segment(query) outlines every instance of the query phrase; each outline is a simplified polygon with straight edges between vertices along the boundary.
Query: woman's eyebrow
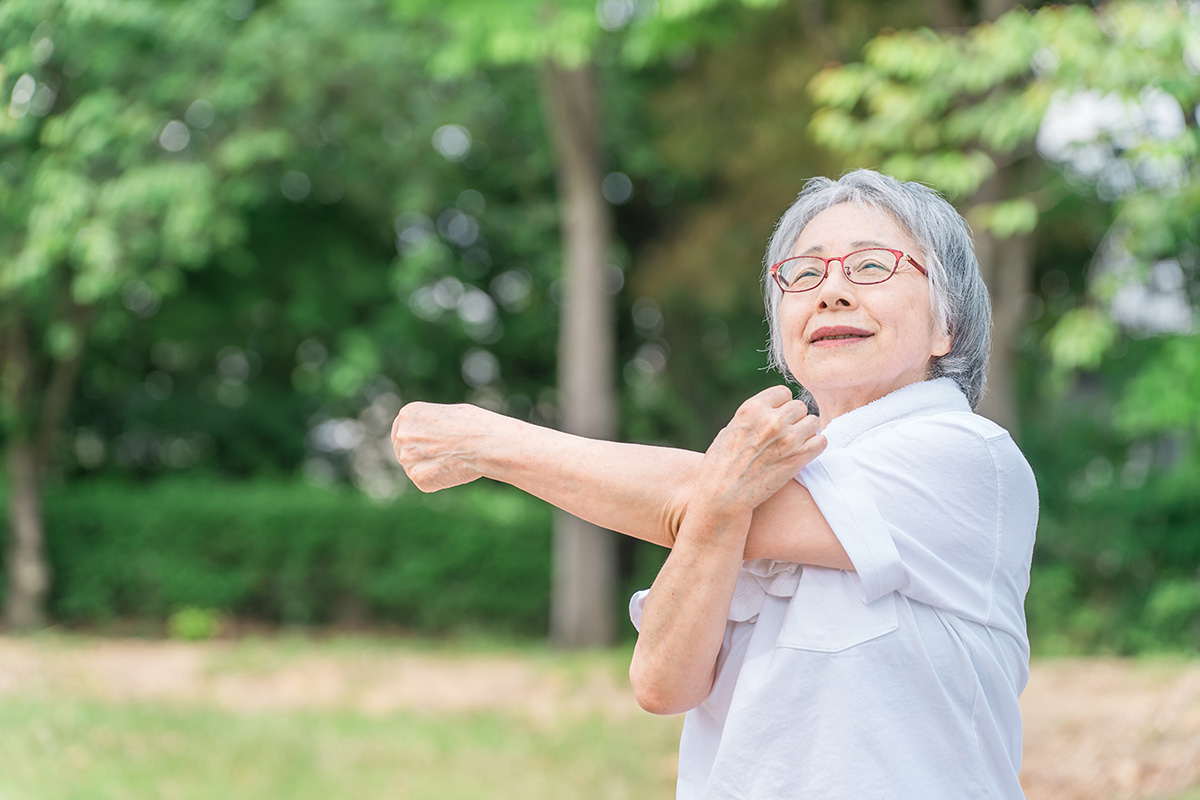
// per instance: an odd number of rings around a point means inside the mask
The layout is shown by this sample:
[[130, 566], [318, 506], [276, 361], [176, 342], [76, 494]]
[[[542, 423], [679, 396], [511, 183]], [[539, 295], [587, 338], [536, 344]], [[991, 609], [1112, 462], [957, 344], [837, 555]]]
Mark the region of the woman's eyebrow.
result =
[[[867, 248], [875, 247], [888, 249], [886, 244], [873, 240], [856, 240], [850, 244], [852, 249]], [[804, 256], [822, 252], [826, 249], [821, 245], [817, 244], [810, 247], [796, 256]]]

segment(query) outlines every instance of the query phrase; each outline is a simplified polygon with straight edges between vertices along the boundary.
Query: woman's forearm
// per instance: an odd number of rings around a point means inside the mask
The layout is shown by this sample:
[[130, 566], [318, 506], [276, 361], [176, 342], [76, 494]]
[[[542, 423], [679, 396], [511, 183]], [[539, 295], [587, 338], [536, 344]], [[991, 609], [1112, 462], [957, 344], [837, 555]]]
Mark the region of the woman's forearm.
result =
[[630, 668], [630, 679], [639, 703], [646, 711], [661, 714], [683, 713], [700, 704], [710, 692], [750, 524], [749, 513], [733, 516], [709, 513], [707, 509], [691, 512], [684, 520], [677, 542], [659, 573], [645, 601], [639, 634]]
[[673, 448], [593, 440], [507, 418], [497, 420], [488, 444], [482, 450], [478, 466], [484, 476], [508, 483], [573, 514], [608, 529], [668, 547], [673, 545], [686, 508], [688, 489], [704, 455]]
[[422, 491], [431, 492], [467, 483], [484, 476], [512, 485], [603, 527], [669, 547], [673, 542], [686, 506], [689, 483], [703, 458], [701, 454], [676, 449], [593, 440], [545, 428], [466, 404], [446, 405], [416, 402], [406, 405], [394, 421], [391, 436], [396, 456], [408, 475]]

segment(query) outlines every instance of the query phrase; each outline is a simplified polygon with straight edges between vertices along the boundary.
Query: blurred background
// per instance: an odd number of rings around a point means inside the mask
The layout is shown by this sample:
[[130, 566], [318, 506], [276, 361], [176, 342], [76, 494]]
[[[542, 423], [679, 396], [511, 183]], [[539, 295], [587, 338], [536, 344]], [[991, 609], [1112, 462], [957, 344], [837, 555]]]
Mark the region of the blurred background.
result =
[[4, 627], [205, 641], [265, 631], [364, 632], [440, 641], [502, 641], [508, 647], [628, 645], [634, 635], [622, 612], [630, 591], [649, 584], [666, 551], [592, 530], [519, 493], [486, 481], [430, 496], [415, 491], [394, 462], [387, 431], [405, 401], [465, 402], [590, 436], [703, 449], [745, 397], [781, 379], [765, 370], [761, 257], [774, 223], [808, 178], [866, 165], [940, 189], [971, 221], [995, 308], [995, 348], [982, 412], [1012, 430], [1038, 476], [1042, 508], [1027, 608], [1035, 656], [1195, 653], [1200, 644], [1200, 351], [1195, 314], [1200, 213], [1200, 2], [1118, 2], [1047, 5], [999, 0], [510, 0], [5, 0], [0, 5], [0, 324]]

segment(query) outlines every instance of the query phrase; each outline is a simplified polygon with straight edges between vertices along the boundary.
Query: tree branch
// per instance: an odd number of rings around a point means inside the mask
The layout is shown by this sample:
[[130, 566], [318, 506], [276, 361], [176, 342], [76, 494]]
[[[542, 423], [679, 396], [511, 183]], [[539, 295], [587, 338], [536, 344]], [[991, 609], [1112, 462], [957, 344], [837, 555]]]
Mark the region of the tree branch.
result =
[[9, 303], [0, 312], [0, 364], [4, 368], [0, 372], [0, 425], [7, 438], [24, 438], [28, 436], [30, 426], [27, 412], [33, 367], [24, 315], [18, 305]]

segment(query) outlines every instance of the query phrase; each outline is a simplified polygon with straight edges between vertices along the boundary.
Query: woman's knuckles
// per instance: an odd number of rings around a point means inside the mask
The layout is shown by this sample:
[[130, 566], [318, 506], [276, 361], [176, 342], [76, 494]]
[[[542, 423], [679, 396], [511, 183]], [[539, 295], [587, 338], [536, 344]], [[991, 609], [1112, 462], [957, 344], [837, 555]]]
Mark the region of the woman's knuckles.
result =
[[779, 406], [784, 404], [792, 399], [792, 393], [790, 389], [785, 386], [777, 385], [766, 389], [751, 398], [751, 400], [759, 400], [773, 407]]

